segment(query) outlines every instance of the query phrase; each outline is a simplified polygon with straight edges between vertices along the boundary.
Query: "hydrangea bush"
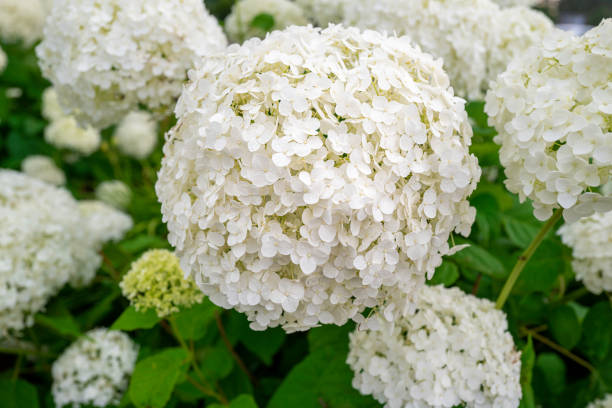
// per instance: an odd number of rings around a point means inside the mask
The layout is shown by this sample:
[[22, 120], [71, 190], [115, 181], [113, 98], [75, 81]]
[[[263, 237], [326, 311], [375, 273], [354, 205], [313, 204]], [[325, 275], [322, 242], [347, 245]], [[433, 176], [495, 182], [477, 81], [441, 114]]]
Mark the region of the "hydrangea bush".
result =
[[[610, 19], [580, 38], [553, 32], [548, 17], [510, 1], [452, 0], [237, 2], [230, 0], [200, 0], [143, 1], [57, 0], [0, 3], [0, 47], [7, 54], [0, 84], [0, 407], [402, 408], [516, 407], [609, 408], [612, 392], [612, 317], [609, 256], [610, 236], [608, 140], [610, 129]], [[239, 29], [257, 36], [227, 47], [223, 30], [242, 7], [251, 20]], [[314, 26], [291, 20], [296, 5]]]

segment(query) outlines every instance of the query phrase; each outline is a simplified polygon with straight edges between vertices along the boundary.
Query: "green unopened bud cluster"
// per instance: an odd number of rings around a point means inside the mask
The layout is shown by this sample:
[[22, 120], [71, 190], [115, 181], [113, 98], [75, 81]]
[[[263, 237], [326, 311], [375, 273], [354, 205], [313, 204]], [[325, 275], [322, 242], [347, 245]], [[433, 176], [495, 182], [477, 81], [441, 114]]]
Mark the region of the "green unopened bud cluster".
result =
[[138, 311], [153, 308], [159, 317], [163, 317], [178, 311], [181, 306], [188, 307], [203, 300], [203, 294], [192, 280], [185, 279], [177, 257], [171, 252], [167, 250], [156, 249], [148, 251], [132, 264], [130, 270], [123, 278], [120, 284], [123, 294]]

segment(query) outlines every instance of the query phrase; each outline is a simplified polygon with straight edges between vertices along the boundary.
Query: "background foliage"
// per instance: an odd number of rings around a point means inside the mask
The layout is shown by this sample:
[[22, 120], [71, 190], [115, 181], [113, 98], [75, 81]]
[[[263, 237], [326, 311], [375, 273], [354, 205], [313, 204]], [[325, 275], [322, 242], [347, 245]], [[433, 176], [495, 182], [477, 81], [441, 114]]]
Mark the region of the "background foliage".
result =
[[[92, 198], [96, 185], [105, 180], [120, 179], [133, 188], [133, 198], [128, 211], [136, 224], [123, 241], [103, 248], [104, 262], [92, 286], [84, 290], [65, 289], [49, 303], [45, 313], [35, 316], [36, 324], [23, 337], [37, 346], [32, 351], [9, 345], [0, 346], [0, 404], [4, 407], [52, 407], [50, 367], [55, 358], [79, 335], [99, 325], [124, 330], [141, 346], [138, 362], [121, 406], [150, 407], [220, 407], [218, 399], [228, 401], [230, 408], [336, 407], [379, 407], [373, 399], [359, 395], [351, 386], [352, 374], [345, 362], [352, 323], [342, 327], [319, 327], [308, 332], [286, 335], [280, 328], [261, 332], [251, 331], [243, 314], [219, 309], [207, 300], [162, 322], [153, 312], [139, 313], [127, 305], [116, 283], [140, 254], [149, 248], [169, 248], [153, 186], [161, 158], [161, 145], [148, 159], [140, 162], [121, 156], [110, 142], [111, 129], [106, 129], [100, 151], [71, 163], [65, 162], [65, 153], [46, 144], [42, 136], [46, 122], [41, 116], [41, 93], [48, 85], [39, 72], [33, 50], [16, 45], [2, 44], [10, 63], [0, 78], [0, 167], [18, 169], [23, 158], [38, 153], [52, 157], [67, 173], [68, 187], [78, 199]], [[520, 407], [555, 407], [580, 408], [598, 396], [612, 392], [612, 311], [608, 297], [592, 295], [574, 280], [569, 249], [564, 247], [555, 233], [550, 233], [522, 274], [505, 308], [516, 344], [523, 352], [522, 384], [524, 397]], [[494, 301], [519, 254], [536, 235], [541, 225], [533, 216], [530, 203], [521, 203], [503, 187], [503, 171], [498, 162], [498, 146], [492, 142], [495, 131], [488, 126], [482, 103], [474, 102], [467, 106], [474, 129], [473, 150], [483, 168], [483, 177], [470, 202], [477, 208], [476, 221], [469, 239], [454, 238], [456, 243], [468, 242], [472, 246], [445, 260], [429, 283], [451, 285]], [[206, 2], [210, 11], [220, 18], [227, 14], [233, 0], [211, 0]], [[191, 381], [194, 377], [214, 391], [216, 398]], [[173, 123], [164, 123], [161, 128], [168, 129]]]

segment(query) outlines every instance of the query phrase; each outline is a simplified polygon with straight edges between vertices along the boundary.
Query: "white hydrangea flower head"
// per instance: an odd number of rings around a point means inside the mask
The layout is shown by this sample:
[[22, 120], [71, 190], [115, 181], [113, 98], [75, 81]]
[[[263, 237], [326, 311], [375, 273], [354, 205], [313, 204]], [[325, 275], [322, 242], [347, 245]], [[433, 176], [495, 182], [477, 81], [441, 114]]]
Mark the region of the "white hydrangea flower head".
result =
[[467, 200], [481, 174], [475, 157], [468, 152], [472, 134], [462, 100], [454, 96], [440, 61], [412, 46], [407, 38], [330, 25], [326, 30], [294, 26], [270, 33], [264, 40], [255, 39], [229, 47], [224, 57], [208, 59], [202, 68], [193, 72], [176, 108], [178, 123], [168, 134], [156, 189], [173, 246], [186, 273], [191, 273], [202, 290], [216, 304], [246, 313], [256, 330], [281, 325], [288, 331], [307, 329], [321, 323], [342, 324], [383, 300], [387, 292], [398, 288], [409, 295], [441, 262], [441, 256], [451, 251], [447, 242], [453, 230], [467, 236], [476, 213]]
[[301, 7], [306, 17], [318, 26], [325, 28], [331, 23], [338, 23], [342, 21], [345, 7], [349, 6], [356, 7], [361, 7], [361, 5], [356, 2], [350, 3], [351, 0], [295, 0], [296, 4]]
[[415, 309], [403, 318], [391, 322], [379, 317], [379, 328], [372, 330], [357, 330], [350, 334], [349, 351], [347, 362], [354, 373], [353, 386], [363, 394], [370, 395], [389, 408], [414, 407], [443, 407], [448, 408], [459, 405], [469, 408], [517, 408], [521, 397], [520, 374], [520, 352], [516, 351], [512, 338], [507, 329], [506, 315], [495, 308], [492, 302], [466, 294], [457, 288], [448, 289], [441, 286], [426, 286], [415, 296]]
[[[534, 47], [515, 60], [493, 84], [487, 96], [485, 110], [489, 116], [489, 121], [498, 131], [495, 141], [501, 145], [500, 160], [505, 169], [507, 189], [524, 200], [529, 197], [533, 202], [535, 216], [542, 220], [549, 218], [555, 208], [567, 209], [564, 213], [571, 218], [587, 215], [594, 211], [611, 209], [612, 199], [599, 197], [587, 190], [607, 183], [612, 167], [612, 89], [610, 82], [609, 68], [612, 61], [612, 19], [609, 19], [579, 38], [558, 29], [538, 47]], [[581, 214], [573, 215], [574, 210]]]
[[119, 242], [133, 226], [132, 218], [127, 214], [103, 202], [96, 200], [84, 200], [77, 203], [82, 218], [87, 226], [86, 226], [95, 241], [101, 244], [108, 242]]
[[54, 185], [60, 186], [66, 184], [66, 179], [65, 174], [62, 169], [60, 169], [50, 157], [41, 155], [33, 155], [25, 158], [21, 164], [22, 172], [29, 176], [39, 179]]
[[288, 0], [240, 0], [234, 4], [230, 14], [226, 17], [224, 27], [230, 41], [235, 42], [241, 42], [249, 38], [255, 37], [264, 38], [267, 32], [261, 28], [252, 25], [253, 20], [258, 16], [262, 14], [268, 14], [274, 18], [274, 24], [270, 31], [277, 30], [281, 30], [291, 25], [305, 25], [308, 23], [301, 8], [294, 3]]
[[0, 40], [7, 42], [22, 42], [25, 46], [29, 46], [35, 43], [41, 38], [46, 15], [44, 6], [42, 0], [2, 0], [0, 11]]
[[573, 259], [572, 264], [577, 280], [582, 281], [587, 289], [596, 294], [604, 292], [612, 292], [612, 211], [603, 213], [596, 213], [578, 220], [572, 223], [567, 223], [560, 228], [558, 232], [561, 236], [563, 243], [572, 248], [573, 252]]
[[601, 399], [593, 401], [586, 407], [588, 408], [612, 408], [612, 394], [607, 394]]
[[112, 180], [108, 181], [101, 182], [96, 188], [95, 193], [96, 198], [101, 201], [118, 209], [122, 210], [127, 208], [131, 202], [132, 192], [129, 186], [120, 180]]
[[74, 117], [70, 116], [63, 116], [49, 123], [45, 129], [44, 136], [46, 142], [60, 149], [67, 149], [75, 153], [86, 156], [98, 150], [101, 142], [101, 136], [99, 131], [90, 126], [83, 128], [78, 124]]
[[98, 407], [104, 407], [110, 405], [118, 405], [123, 394], [126, 390], [137, 359], [139, 347], [128, 335], [122, 332], [102, 328], [98, 328], [88, 332], [68, 347], [53, 364], [52, 369], [53, 382], [52, 387], [53, 398], [56, 406], [61, 407], [69, 404], [73, 407], [79, 407], [83, 405], [92, 405]]
[[2, 48], [0, 46], [0, 73], [2, 73], [6, 67], [8, 63], [7, 55], [6, 54]]
[[78, 121], [100, 128], [113, 124], [141, 105], [165, 115], [170, 112], [186, 78], [186, 72], [211, 53], [222, 50], [226, 43], [225, 37], [215, 18], [208, 14], [201, 0], [56, 0], [45, 27], [43, 42], [36, 48], [43, 74], [55, 85], [61, 104], [77, 117]]
[[491, 0], [495, 3], [502, 7], [507, 7], [520, 6], [531, 7], [539, 4], [542, 3], [542, 0]]
[[114, 133], [113, 140], [120, 152], [130, 157], [140, 160], [144, 159], [150, 155], [157, 144], [158, 135], [157, 134], [157, 124], [152, 114], [145, 111], [134, 111], [124, 117], [117, 127]]
[[42, 116], [50, 122], [55, 121], [67, 116], [60, 105], [58, 98], [57, 93], [53, 87], [49, 87], [43, 92], [42, 97]]
[[[526, 47], [540, 42], [543, 35], [554, 28], [552, 22], [541, 13], [524, 7], [518, 7], [513, 11], [502, 10], [498, 5], [489, 0], [381, 0], [374, 2], [367, 0], [339, 0], [331, 13], [335, 16], [331, 21], [357, 27], [397, 33], [408, 36], [425, 51], [444, 60], [444, 65], [456, 94], [469, 99], [483, 99], [490, 81], [496, 78], [504, 70], [511, 60], [522, 53]], [[330, 7], [329, 0], [304, 0], [310, 9], [320, 10]]]
[[79, 216], [78, 204], [66, 190], [14, 171], [0, 169], [0, 255], [0, 327], [0, 337], [11, 337], [33, 324], [33, 315], [43, 309], [49, 298], [53, 296], [70, 280], [77, 275], [94, 273], [102, 261], [97, 253], [98, 248]]

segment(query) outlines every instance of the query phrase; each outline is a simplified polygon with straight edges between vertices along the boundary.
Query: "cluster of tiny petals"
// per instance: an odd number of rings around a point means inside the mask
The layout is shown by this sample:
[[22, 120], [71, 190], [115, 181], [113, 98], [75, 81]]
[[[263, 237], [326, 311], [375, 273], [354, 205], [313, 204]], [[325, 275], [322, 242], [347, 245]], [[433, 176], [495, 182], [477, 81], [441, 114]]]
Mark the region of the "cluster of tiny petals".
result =
[[145, 111], [136, 111], [130, 113], [124, 117], [115, 130], [113, 137], [114, 142], [121, 153], [139, 160], [144, 159], [150, 155], [157, 144], [157, 124], [152, 114]]
[[52, 369], [53, 382], [52, 387], [52, 392], [55, 404], [58, 408], [69, 405], [75, 408], [86, 406], [104, 407], [112, 405], [118, 405], [123, 394], [126, 390], [138, 356], [138, 345], [132, 341], [128, 335], [119, 331], [113, 331], [103, 328], [98, 328], [88, 332], [67, 348], [53, 364]]
[[515, 350], [513, 340], [507, 329], [506, 317], [502, 311], [496, 310], [492, 302], [469, 295], [456, 288], [447, 289], [442, 286], [426, 286], [414, 297], [414, 311], [392, 322], [379, 318], [378, 328], [374, 330], [357, 330], [351, 333], [347, 362], [354, 373], [353, 386], [363, 394], [371, 395], [388, 408], [416, 407], [445, 408], [460, 406], [471, 408], [517, 408], [521, 397], [520, 374], [520, 353]]
[[79, 215], [77, 203], [66, 190], [14, 171], [0, 170], [0, 264], [0, 338], [17, 336], [21, 330], [32, 325], [34, 314], [42, 310], [49, 298], [53, 296], [68, 282], [82, 274], [87, 275], [95, 273], [101, 261], [97, 253], [98, 245], [93, 239]]
[[46, 12], [43, 0], [2, 0], [0, 11], [0, 39], [5, 42], [20, 42], [27, 46], [32, 45], [41, 38]]
[[572, 248], [573, 252], [573, 259], [572, 264], [577, 280], [582, 281], [587, 289], [596, 294], [604, 292], [612, 292], [612, 211], [604, 213], [596, 213], [572, 223], [563, 225], [559, 230], [563, 243]]
[[256, 330], [281, 325], [287, 330], [303, 330], [321, 323], [343, 324], [367, 307], [375, 306], [389, 290], [398, 288], [409, 295], [441, 262], [441, 256], [451, 251], [447, 242], [453, 230], [467, 236], [475, 215], [467, 200], [481, 174], [475, 157], [468, 153], [472, 135], [462, 99], [455, 97], [439, 61], [413, 47], [407, 38], [333, 25], [324, 30], [294, 26], [270, 33], [265, 40], [250, 39], [241, 46], [230, 45], [224, 58], [209, 59], [201, 69], [193, 72], [177, 106], [178, 125], [168, 134], [156, 189], [169, 230], [169, 242], [175, 246], [184, 270], [194, 276], [201, 289], [218, 305], [246, 313]]
[[[496, 78], [506, 67], [512, 59], [523, 52], [525, 48], [540, 42], [543, 35], [553, 28], [552, 22], [544, 14], [522, 6], [503, 9], [490, 0], [380, 0], [374, 3], [368, 0], [338, 0], [336, 5], [331, 9], [333, 21], [357, 27], [397, 33], [408, 36], [425, 51], [444, 60], [444, 67], [449, 76], [456, 94], [469, 99], [483, 99], [490, 81]], [[328, 8], [329, 0], [301, 0], [306, 9], [318, 10]], [[489, 24], [481, 24], [485, 20]]]
[[566, 209], [565, 214], [572, 219], [597, 211], [611, 209], [612, 199], [585, 192], [606, 183], [612, 169], [612, 88], [610, 84], [609, 67], [612, 61], [612, 19], [608, 19], [581, 37], [557, 30], [545, 39], [540, 47], [534, 47], [515, 60], [493, 84], [487, 96], [485, 109], [489, 116], [489, 120], [499, 133], [494, 140], [501, 145], [500, 160], [505, 169], [507, 188], [523, 200], [529, 197], [533, 202], [535, 216], [540, 219], [548, 219], [556, 207]]
[[228, 36], [228, 39], [234, 42], [241, 42], [249, 38], [256, 37], [262, 38], [266, 36], [266, 31], [252, 24], [253, 20], [258, 16], [262, 14], [266, 14], [274, 17], [274, 24], [269, 31], [276, 30], [280, 30], [291, 25], [307, 25], [307, 20], [301, 8], [291, 1], [287, 0], [240, 0], [234, 4], [231, 13], [226, 17], [224, 28]]
[[120, 241], [133, 226], [133, 222], [130, 216], [114, 207], [103, 202], [95, 200], [84, 200], [78, 202], [79, 212], [93, 240], [97, 242], [100, 246], [107, 242], [115, 242]]
[[207, 13], [201, 0], [55, 0], [45, 26], [43, 42], [36, 48], [43, 74], [54, 84], [60, 99], [60, 103], [74, 115], [79, 122], [101, 128], [115, 123], [130, 112], [142, 105], [153, 111], [165, 114], [173, 105], [181, 90], [187, 72], [201, 59], [225, 47], [226, 39], [216, 19]]
[[66, 181], [65, 173], [55, 163], [50, 157], [41, 155], [34, 155], [26, 157], [22, 162], [21, 169], [27, 175], [36, 178], [57, 186], [64, 185]]
[[601, 399], [593, 401], [585, 408], [612, 408], [612, 394], [608, 394]]
[[502, 7], [507, 7], [520, 6], [531, 7], [536, 5], [543, 2], [541, 1], [543, 0], [491, 0], [495, 3]]
[[[350, 5], [346, 0], [295, 0], [295, 2], [303, 11], [308, 20], [320, 27], [326, 28], [331, 23], [338, 23], [342, 21], [342, 17], [344, 14], [344, 8]], [[351, 5], [354, 7], [361, 7], [361, 5], [355, 2]]]
[[132, 192], [129, 186], [120, 180], [110, 180], [100, 183], [95, 190], [95, 195], [97, 199], [109, 205], [122, 210], [127, 208], [131, 202]]
[[120, 284], [123, 294], [137, 310], [154, 309], [159, 317], [163, 317], [178, 311], [180, 307], [188, 307], [194, 304], [201, 302], [204, 296], [192, 279], [185, 277], [177, 257], [171, 251], [158, 249], [148, 251], [132, 264], [129, 271], [123, 278]]

